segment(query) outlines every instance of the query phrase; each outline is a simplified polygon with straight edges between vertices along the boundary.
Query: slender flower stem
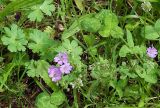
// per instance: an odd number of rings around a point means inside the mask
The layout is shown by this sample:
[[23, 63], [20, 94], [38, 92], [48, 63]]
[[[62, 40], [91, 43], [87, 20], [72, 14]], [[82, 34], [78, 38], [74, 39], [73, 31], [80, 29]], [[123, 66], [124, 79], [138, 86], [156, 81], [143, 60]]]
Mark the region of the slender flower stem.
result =
[[75, 89], [73, 89], [74, 101], [74, 106], [75, 108], [79, 108], [77, 100], [77, 90]]

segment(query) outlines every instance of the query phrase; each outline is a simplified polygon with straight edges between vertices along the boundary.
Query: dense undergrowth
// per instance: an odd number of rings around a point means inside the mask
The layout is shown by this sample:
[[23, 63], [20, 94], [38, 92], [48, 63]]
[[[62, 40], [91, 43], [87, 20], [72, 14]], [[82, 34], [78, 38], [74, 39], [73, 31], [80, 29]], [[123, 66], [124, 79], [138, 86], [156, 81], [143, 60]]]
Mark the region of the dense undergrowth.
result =
[[12, 108], [80, 108], [133, 108], [137, 107], [148, 108], [160, 108], [160, 103], [159, 98], [160, 92], [160, 64], [159, 60], [160, 42], [160, 0], [0, 0], [0, 107], [5, 108], [7, 107]]

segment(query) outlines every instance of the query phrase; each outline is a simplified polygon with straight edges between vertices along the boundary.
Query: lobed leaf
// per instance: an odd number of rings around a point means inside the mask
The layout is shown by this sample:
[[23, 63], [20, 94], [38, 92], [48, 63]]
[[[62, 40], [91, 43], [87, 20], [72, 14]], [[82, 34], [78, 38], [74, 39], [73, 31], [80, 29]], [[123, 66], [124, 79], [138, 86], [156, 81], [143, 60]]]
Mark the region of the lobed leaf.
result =
[[4, 28], [5, 32], [5, 33], [4, 37], [3, 35], [1, 39], [3, 43], [3, 44], [8, 46], [8, 50], [12, 52], [23, 51], [27, 50], [26, 49], [25, 46], [27, 45], [28, 41], [27, 41], [24, 33], [22, 29], [17, 26], [16, 24], [12, 24], [10, 28], [6, 27]]

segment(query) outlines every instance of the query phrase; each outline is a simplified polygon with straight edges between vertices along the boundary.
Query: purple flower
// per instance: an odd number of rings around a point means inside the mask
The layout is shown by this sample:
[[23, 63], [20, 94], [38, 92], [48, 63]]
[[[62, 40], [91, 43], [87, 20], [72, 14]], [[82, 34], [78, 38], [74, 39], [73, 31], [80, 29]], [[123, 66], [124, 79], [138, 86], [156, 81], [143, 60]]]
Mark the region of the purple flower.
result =
[[157, 49], [152, 46], [148, 48], [147, 49], [147, 54], [149, 57], [154, 58], [156, 57], [158, 53]]
[[72, 69], [72, 65], [71, 67], [70, 63], [66, 63], [60, 66], [60, 70], [62, 73], [69, 74]]
[[62, 74], [59, 68], [52, 65], [51, 67], [50, 65], [50, 68], [48, 70], [49, 77], [53, 78], [52, 79], [52, 81], [56, 82], [60, 80], [61, 80]]
[[54, 58], [54, 62], [56, 62], [60, 65], [62, 65], [66, 63], [68, 63], [68, 57], [66, 53], [60, 53]]

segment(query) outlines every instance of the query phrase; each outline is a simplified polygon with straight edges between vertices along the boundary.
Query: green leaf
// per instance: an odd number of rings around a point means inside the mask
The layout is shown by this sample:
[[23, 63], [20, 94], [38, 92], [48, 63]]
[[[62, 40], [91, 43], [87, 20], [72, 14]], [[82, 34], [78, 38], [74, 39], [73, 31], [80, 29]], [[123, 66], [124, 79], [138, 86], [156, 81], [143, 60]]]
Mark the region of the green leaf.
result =
[[145, 74], [144, 76], [144, 80], [147, 82], [155, 84], [156, 83], [158, 79], [156, 74], [152, 73], [154, 74]]
[[138, 99], [140, 97], [139, 93], [140, 95], [139, 89], [142, 89], [137, 85], [139, 84], [133, 84], [135, 85], [130, 85], [126, 87], [125, 88], [124, 92], [124, 96], [129, 97], [129, 96], [135, 98], [133, 99]]
[[51, 12], [55, 11], [55, 6], [52, 4], [50, 4], [54, 1], [52, 0], [45, 0], [44, 2], [40, 7], [40, 8], [42, 11], [43, 12], [47, 15], [50, 16], [53, 14]]
[[97, 19], [92, 17], [87, 17], [89, 18], [85, 18], [85, 19], [81, 21], [81, 29], [89, 32], [96, 32], [100, 29], [101, 25], [100, 20]]
[[64, 40], [72, 36], [76, 33], [81, 30], [80, 24], [81, 22], [82, 21], [87, 18], [89, 17], [93, 17], [94, 14], [89, 14], [82, 16], [74, 21], [69, 28], [64, 31], [62, 35], [62, 39]]
[[131, 52], [131, 50], [125, 45], [123, 45], [120, 50], [119, 52], [119, 56], [122, 57], [126, 57], [127, 54]]
[[130, 31], [129, 30], [125, 30], [127, 31], [127, 42], [129, 46], [130, 47], [134, 47], [134, 44], [132, 35]]
[[30, 77], [41, 77], [48, 86], [52, 88], [52, 90], [57, 91], [58, 89], [56, 85], [55, 86], [55, 82], [54, 84], [48, 74], [48, 69], [50, 65], [49, 64], [49, 63], [43, 60], [39, 60], [37, 61], [31, 60], [31, 61], [25, 64], [25, 68], [27, 69], [27, 75]]
[[122, 28], [121, 28], [118, 26], [114, 27], [111, 31], [111, 36], [114, 38], [122, 38], [124, 35]]
[[153, 26], [149, 25], [148, 25], [143, 28], [141, 34], [142, 32], [142, 36], [143, 36], [147, 39], [151, 40], [155, 40], [160, 37], [159, 35]]
[[35, 106], [38, 108], [58, 108], [56, 105], [51, 103], [51, 99], [50, 95], [44, 92], [43, 92], [39, 94], [36, 98]]
[[62, 42], [62, 46], [60, 46], [55, 50], [59, 53], [60, 52], [65, 52], [69, 55], [70, 63], [73, 65], [75, 65], [74, 70], [76, 67], [76, 70], [80, 70], [81, 68], [81, 59], [80, 55], [81, 55], [83, 51], [81, 47], [78, 45], [77, 41], [74, 40], [70, 42], [71, 41], [67, 39]]
[[83, 35], [83, 38], [87, 46], [93, 46], [95, 41], [95, 36], [93, 35]]
[[31, 50], [35, 53], [39, 53], [42, 60], [43, 59], [51, 61], [53, 60], [53, 56], [57, 54], [56, 51], [55, 51], [58, 46], [59, 46], [60, 42], [56, 40], [56, 41], [52, 39], [48, 33], [40, 31], [40, 30], [35, 29], [33, 30], [29, 33], [30, 38], [29, 36], [29, 40], [30, 39], [28, 46], [29, 49], [33, 49]]
[[157, 69], [158, 65], [155, 63], [151, 61], [147, 60], [143, 65], [143, 67], [142, 67], [138, 65], [135, 67], [135, 70], [139, 76], [145, 80], [147, 82], [152, 83], [156, 83], [158, 79], [157, 78], [157, 74], [159, 70]]
[[160, 19], [158, 19], [155, 24], [154, 26], [156, 31], [157, 31], [160, 36]]
[[67, 38], [62, 44], [62, 46], [58, 47], [56, 51], [59, 52], [68, 52], [66, 53], [72, 55], [73, 58], [81, 55], [82, 53], [82, 49], [79, 45], [78, 47], [78, 43], [74, 40], [70, 42]]
[[32, 60], [30, 62], [26, 63], [26, 68], [28, 71], [27, 70], [27, 75], [30, 77], [39, 77], [44, 75], [42, 74], [48, 73], [49, 64], [45, 61], [43, 60], [36, 61]]
[[31, 50], [35, 53], [37, 53], [41, 52], [42, 53], [52, 46], [54, 42], [55, 41], [51, 40], [49, 34], [46, 33], [36, 29], [34, 29], [33, 32], [32, 32], [28, 35], [30, 36], [29, 39], [31, 40], [28, 45], [29, 49], [33, 49]]
[[62, 91], [56, 91], [58, 92], [53, 92], [51, 95], [51, 103], [57, 105], [57, 106], [62, 104], [65, 100], [65, 97], [64, 93], [60, 92]]
[[143, 108], [145, 105], [145, 100], [142, 98], [141, 98], [138, 104], [138, 106], [139, 108]]
[[44, 4], [38, 5], [31, 7], [32, 12], [28, 15], [28, 18], [32, 21], [34, 21], [41, 22], [41, 21], [44, 17], [43, 13], [44, 13], [49, 16], [53, 15], [52, 14], [51, 12], [55, 11], [55, 6], [52, 4], [51, 4], [53, 0], [46, 0], [42, 3]]
[[136, 46], [130, 49], [133, 51], [130, 53], [135, 54], [139, 54], [142, 58], [146, 53], [146, 47], [142, 45], [143, 46]]
[[37, 7], [36, 8], [38, 9], [36, 9], [29, 14], [28, 17], [30, 20], [31, 21], [35, 21], [40, 22], [43, 18], [44, 16], [40, 9]]
[[3, 87], [8, 80], [9, 77], [12, 73], [13, 68], [14, 70], [15, 64], [13, 63], [9, 63], [9, 65], [8, 63], [2, 71], [2, 75], [0, 72], [0, 80], [1, 78], [0, 83], [0, 92], [3, 92], [3, 90], [4, 92]]
[[25, 51], [26, 50], [25, 45], [27, 45], [28, 41], [26, 40], [25, 35], [23, 32], [23, 30], [19, 28], [16, 24], [12, 24], [10, 28], [5, 27], [4, 30], [5, 30], [5, 34], [1, 39], [3, 43], [3, 44], [8, 46], [8, 50], [12, 52], [23, 51]]
[[121, 99], [121, 97], [122, 97], [124, 93], [123, 94], [123, 90], [127, 84], [127, 79], [121, 79], [118, 81], [115, 80], [110, 82], [110, 84], [114, 89], [115, 87], [116, 91]]
[[115, 28], [113, 27], [117, 27], [118, 23], [118, 20], [116, 15], [110, 11], [108, 10], [102, 10], [96, 17], [101, 19], [103, 25], [99, 31], [99, 34], [104, 37], [109, 37], [111, 33], [111, 31]]
[[115, 64], [113, 64], [106, 59], [104, 59], [101, 57], [99, 57], [99, 62], [94, 63], [92, 66], [91, 76], [96, 79], [100, 81], [101, 83], [105, 85], [105, 84], [111, 82], [109, 81], [113, 80], [114, 75], [116, 70], [115, 68]]
[[7, 5], [4, 10], [0, 12], [0, 21], [6, 16], [10, 14], [11, 13], [17, 12], [17, 11], [21, 9], [25, 9], [32, 6], [36, 5], [43, 2], [43, 0], [16, 0], [12, 2]]
[[[130, 66], [126, 65], [126, 63], [124, 62], [122, 63], [122, 65], [119, 67], [119, 71], [121, 73], [121, 77], [123, 77], [125, 75], [125, 76], [128, 76], [129, 78], [136, 78], [138, 76], [132, 70], [130, 71]], [[123, 74], [125, 74], [123, 75]]]
[[83, 11], [84, 10], [83, 1], [84, 0], [74, 0], [79, 10]]

